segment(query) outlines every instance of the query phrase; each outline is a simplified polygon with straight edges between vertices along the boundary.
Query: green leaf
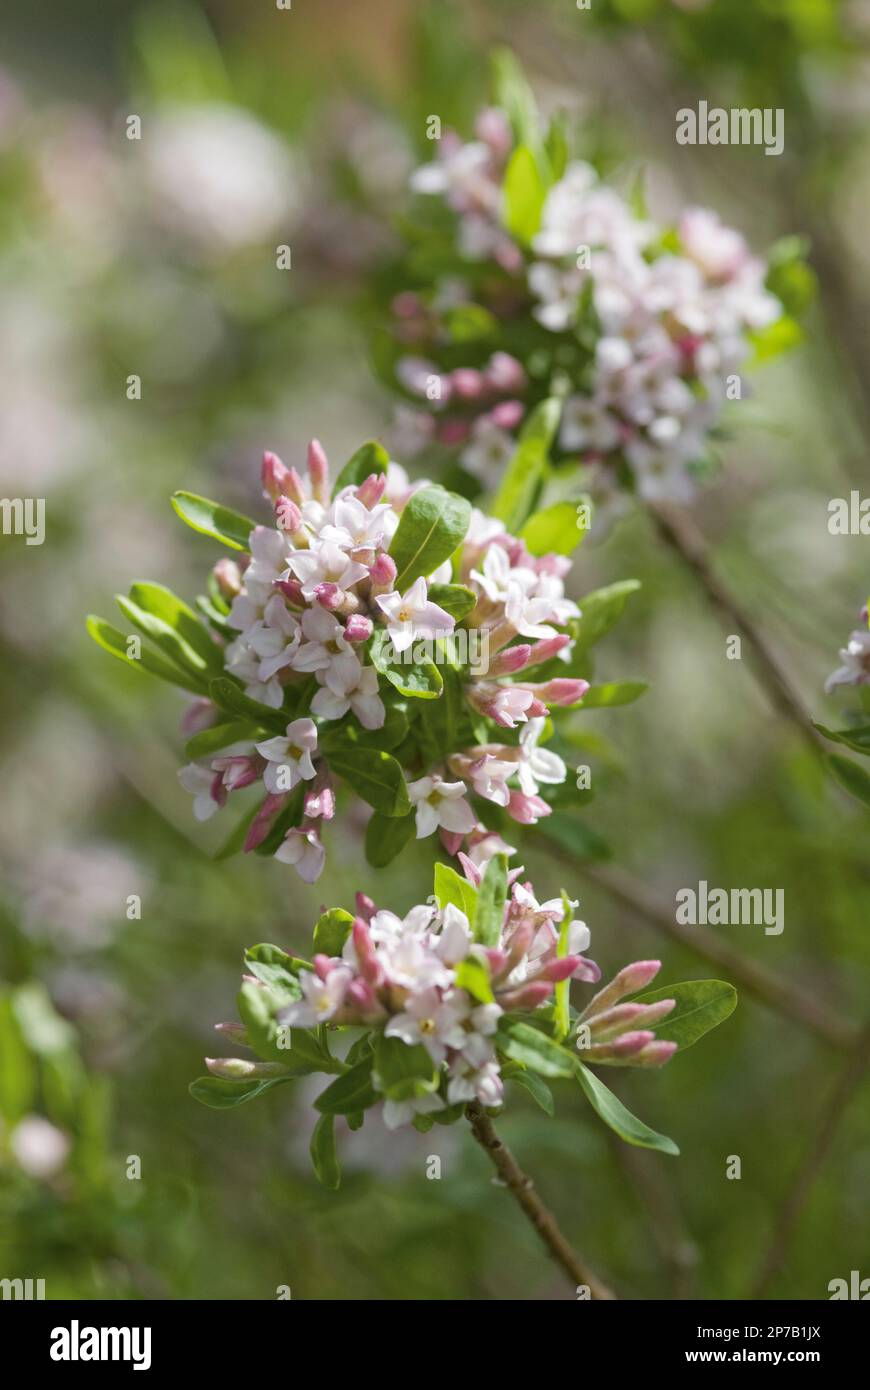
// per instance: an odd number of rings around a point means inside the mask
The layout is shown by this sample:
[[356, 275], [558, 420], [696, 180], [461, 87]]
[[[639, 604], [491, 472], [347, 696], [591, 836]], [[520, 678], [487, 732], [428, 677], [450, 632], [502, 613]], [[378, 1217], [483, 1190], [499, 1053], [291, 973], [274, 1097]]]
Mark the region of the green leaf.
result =
[[449, 665], [444, 665], [439, 671], [443, 684], [440, 698], [421, 707], [416, 727], [424, 755], [433, 763], [444, 761], [444, 751], [458, 747], [458, 730], [466, 707], [462, 681], [458, 673]]
[[578, 524], [577, 505], [569, 501], [560, 501], [532, 514], [523, 526], [520, 535], [530, 553], [537, 556], [553, 552], [562, 555], [569, 555], [582, 541], [586, 533]]
[[199, 1078], [190, 1084], [188, 1090], [193, 1098], [210, 1108], [221, 1110], [234, 1108], [258, 1097], [273, 1087], [293, 1078], [289, 1076], [263, 1080], [230, 1080], [208, 1075]]
[[139, 581], [133, 584], [129, 591], [129, 599], [141, 610], [160, 620], [178, 634], [189, 647], [193, 649], [209, 669], [219, 672], [223, 669], [223, 651], [212, 638], [208, 629], [193, 610], [169, 589], [159, 584]]
[[[554, 990], [554, 997], [556, 1029], [556, 1036], [560, 1040], [567, 1036], [570, 1028], [570, 977], [557, 983]], [[572, 919], [571, 903], [563, 889], [561, 895], [563, 911], [557, 948], [557, 957], [562, 958], [568, 954], [569, 929]]]
[[106, 651], [140, 673], [147, 673], [185, 690], [198, 694], [204, 693], [205, 686], [202, 680], [189, 674], [151, 649], [142, 645], [141, 639], [137, 638], [140, 648], [140, 656], [136, 658], [128, 655], [129, 636], [96, 615], [88, 615], [86, 622], [87, 630], [93, 640]]
[[837, 731], [832, 730], [816, 722], [814, 727], [828, 740], [841, 744], [865, 756], [870, 756], [870, 725], [857, 726]]
[[428, 587], [428, 599], [446, 611], [458, 622], [467, 616], [474, 608], [477, 602], [477, 596], [472, 589], [460, 584], [433, 584]]
[[266, 705], [247, 696], [235, 682], [228, 677], [218, 677], [209, 682], [208, 691], [210, 698], [218, 707], [238, 720], [254, 723], [260, 727], [283, 735], [289, 720], [287, 713]]
[[539, 403], [528, 417], [521, 430], [516, 449], [509, 463], [491, 508], [492, 515], [504, 522], [509, 532], [516, 534], [521, 530], [531, 514], [547, 468], [549, 453], [558, 427], [562, 405], [557, 398], [551, 397]]
[[590, 1103], [602, 1120], [626, 1142], [635, 1146], [648, 1148], [672, 1155], [679, 1155], [679, 1149], [673, 1140], [653, 1130], [632, 1114], [598, 1077], [578, 1061], [575, 1065], [578, 1080]]
[[520, 64], [513, 51], [502, 46], [494, 52], [491, 59], [494, 104], [503, 109], [508, 116], [517, 141], [535, 144], [539, 136], [539, 117], [535, 96]]
[[337, 1190], [340, 1184], [341, 1172], [337, 1157], [334, 1130], [334, 1115], [323, 1113], [316, 1123], [310, 1143], [310, 1154], [315, 1174], [319, 1182], [329, 1190]]
[[439, 697], [443, 688], [443, 680], [440, 672], [433, 662], [401, 659], [407, 656], [413, 658], [413, 646], [404, 653], [394, 653], [389, 633], [384, 627], [374, 633], [369, 645], [369, 652], [374, 666], [403, 696], [413, 698], [434, 700]]
[[291, 996], [278, 994], [257, 984], [247, 981], [242, 984], [237, 1001], [240, 1019], [244, 1025], [250, 1045], [261, 1058], [268, 1061], [288, 1062], [288, 1051], [277, 1046], [279, 1028], [275, 1015]]
[[116, 595], [116, 601], [123, 614], [143, 633], [151, 639], [180, 671], [200, 682], [208, 679], [209, 672], [216, 668], [208, 661], [163, 619], [140, 608], [136, 603], [122, 595]]
[[808, 238], [792, 235], [779, 239], [768, 252], [768, 269], [765, 281], [765, 287], [779, 299], [788, 315], [795, 318], [804, 313], [815, 296], [817, 288], [816, 274], [805, 260], [810, 248]]
[[530, 1071], [516, 1071], [510, 1073], [508, 1079], [520, 1085], [529, 1092], [538, 1104], [550, 1118], [555, 1117], [555, 1102], [550, 1088], [538, 1075]]
[[177, 491], [172, 495], [171, 503], [178, 516], [195, 531], [210, 536], [232, 549], [244, 551], [249, 550], [249, 537], [257, 522], [218, 503], [186, 491]]
[[410, 813], [411, 805], [403, 772], [399, 763], [391, 754], [374, 749], [357, 748], [332, 751], [329, 761], [331, 769], [340, 776], [365, 800], [384, 816], [400, 817]]
[[420, 1044], [409, 1046], [397, 1037], [387, 1037], [381, 1032], [374, 1040], [374, 1070], [377, 1076], [380, 1089], [391, 1099], [399, 1101], [406, 1100], [433, 1088], [437, 1081], [436, 1068], [426, 1048]]
[[746, 335], [754, 350], [748, 365], [750, 369], [756, 365], [774, 358], [794, 348], [802, 343], [805, 335], [801, 325], [787, 314], [763, 328], [751, 331]]
[[477, 906], [477, 889], [451, 866], [439, 861], [435, 863], [434, 876], [434, 892], [439, 908], [443, 908], [452, 903], [465, 914], [470, 924], [474, 922]]
[[369, 730], [363, 729], [352, 715], [348, 715], [341, 722], [329, 721], [319, 728], [319, 747], [328, 758], [332, 749], [337, 748], [374, 747], [388, 752], [398, 747], [407, 737], [409, 726], [406, 706], [402, 703], [385, 703], [385, 722], [379, 729]]
[[472, 507], [468, 500], [437, 485], [429, 485], [413, 493], [405, 506], [389, 551], [397, 566], [396, 590], [403, 594], [418, 577], [429, 575], [454, 553], [466, 536]]
[[410, 814], [403, 817], [388, 817], [376, 812], [371, 817], [366, 828], [365, 841], [365, 852], [367, 860], [373, 867], [384, 868], [395, 859], [415, 835], [416, 828], [415, 817]]
[[233, 721], [214, 725], [193, 735], [185, 744], [185, 756], [192, 761], [207, 757], [236, 743], [247, 742], [260, 736], [259, 726], [247, 721]]
[[870, 775], [859, 765], [850, 760], [835, 754], [830, 754], [826, 760], [836, 780], [853, 796], [865, 805], [870, 807]]
[[554, 1078], [572, 1076], [577, 1065], [575, 1058], [565, 1049], [546, 1034], [530, 1024], [509, 1016], [503, 1016], [499, 1021], [497, 1036], [498, 1047], [507, 1056], [541, 1075]]
[[335, 908], [324, 912], [318, 919], [314, 928], [313, 941], [315, 953], [322, 954], [332, 957], [340, 956], [344, 945], [350, 933], [354, 919], [351, 914], [341, 909]]
[[590, 686], [579, 703], [583, 709], [613, 707], [629, 704], [641, 697], [648, 688], [648, 683], [643, 681], [617, 681]]
[[315, 1107], [323, 1113], [334, 1114], [352, 1114], [366, 1109], [377, 1102], [379, 1098], [373, 1087], [371, 1078], [373, 1059], [371, 1055], [364, 1058], [336, 1079], [315, 1101]]
[[547, 187], [534, 153], [528, 145], [522, 143], [513, 151], [506, 168], [503, 183], [503, 221], [506, 228], [515, 239], [524, 245], [528, 245], [539, 229], [544, 205], [547, 194]]
[[473, 924], [474, 940], [489, 948], [498, 944], [501, 934], [507, 890], [507, 873], [508, 863], [506, 854], [493, 855], [487, 865], [478, 892], [477, 907]]
[[494, 336], [499, 330], [499, 321], [487, 308], [475, 303], [463, 303], [447, 308], [442, 317], [442, 323], [454, 344], [475, 343]]
[[628, 579], [589, 593], [580, 600], [581, 616], [571, 622], [570, 627], [578, 648], [585, 651], [598, 642], [615, 624], [621, 617], [628, 599], [641, 588], [639, 580]]
[[720, 1024], [732, 1014], [737, 1004], [737, 992], [730, 983], [717, 980], [698, 980], [685, 982], [632, 997], [631, 1003], [651, 1004], [663, 999], [674, 998], [678, 1004], [672, 1013], [655, 1026], [656, 1038], [676, 1042], [680, 1051], [693, 1045], [706, 1033]]
[[377, 441], [369, 440], [357, 449], [342, 469], [336, 479], [332, 492], [333, 498], [344, 488], [351, 486], [359, 486], [372, 474], [385, 473], [389, 465], [389, 454]]
[[255, 848], [253, 852], [261, 857], [273, 856], [286, 837], [288, 830], [301, 824], [304, 808], [305, 784], [301, 782], [289, 794], [286, 802], [277, 814], [264, 838]]
[[246, 971], [267, 985], [279, 995], [284, 994], [287, 1000], [298, 1000], [301, 996], [301, 988], [298, 981], [299, 970], [312, 968], [309, 963], [293, 957], [275, 945], [267, 943], [260, 943], [246, 949], [243, 959]]
[[456, 968], [456, 986], [467, 991], [479, 1003], [486, 1004], [494, 1002], [494, 997], [492, 989], [489, 971], [483, 962], [472, 956], [468, 956], [465, 960], [461, 961]]

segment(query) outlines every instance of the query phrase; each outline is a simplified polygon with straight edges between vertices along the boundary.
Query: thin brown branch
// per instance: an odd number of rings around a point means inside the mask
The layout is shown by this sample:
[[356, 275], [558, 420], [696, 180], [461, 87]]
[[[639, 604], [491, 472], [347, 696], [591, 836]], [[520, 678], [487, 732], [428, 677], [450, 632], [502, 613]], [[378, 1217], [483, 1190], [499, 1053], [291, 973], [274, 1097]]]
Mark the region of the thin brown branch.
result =
[[503, 1182], [513, 1196], [555, 1260], [567, 1275], [575, 1287], [587, 1286], [592, 1300], [613, 1300], [616, 1296], [590, 1269], [571, 1247], [563, 1235], [555, 1218], [539, 1197], [530, 1178], [523, 1172], [510, 1150], [499, 1137], [488, 1115], [480, 1104], [474, 1100], [466, 1108], [466, 1115], [475, 1138], [491, 1160]]
[[838, 1127], [847, 1107], [870, 1065], [870, 1022], [860, 1033], [848, 1059], [838, 1078], [824, 1107], [812, 1140], [800, 1165], [780, 1210], [771, 1241], [761, 1266], [751, 1297], [761, 1298], [782, 1266], [794, 1236], [799, 1220], [833, 1142]]
[[745, 611], [716, 574], [711, 563], [706, 542], [689, 517], [679, 509], [659, 505], [648, 509], [663, 540], [681, 559], [698, 580], [711, 603], [725, 621], [725, 626], [746, 643], [755, 672], [773, 707], [793, 724], [816, 756], [822, 752], [819, 736], [808, 714], [754, 621]]
[[707, 927], [679, 923], [670, 909], [660, 898], [626, 872], [615, 867], [581, 863], [555, 843], [548, 841], [543, 848], [552, 856], [568, 864], [604, 889], [611, 897], [628, 908], [646, 923], [722, 969], [731, 981], [768, 1007], [804, 1027], [827, 1044], [841, 1050], [848, 1050], [855, 1044], [855, 1030], [850, 1024], [833, 1014], [798, 987], [736, 950]]

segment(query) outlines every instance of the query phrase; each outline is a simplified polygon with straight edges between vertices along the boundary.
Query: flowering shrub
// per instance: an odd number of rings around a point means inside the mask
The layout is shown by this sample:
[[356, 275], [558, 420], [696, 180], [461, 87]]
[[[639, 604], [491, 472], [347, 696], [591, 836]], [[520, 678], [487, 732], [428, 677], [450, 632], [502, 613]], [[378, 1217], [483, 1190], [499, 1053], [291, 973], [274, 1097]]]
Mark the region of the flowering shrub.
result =
[[443, 863], [436, 866], [434, 896], [402, 918], [358, 894], [356, 916], [336, 908], [324, 913], [314, 927], [312, 962], [293, 958], [272, 944], [252, 947], [245, 954], [246, 975], [239, 997], [240, 1023], [218, 1024], [217, 1031], [254, 1052], [260, 1061], [237, 1058], [206, 1059], [210, 1074], [191, 1084], [192, 1095], [215, 1108], [236, 1107], [282, 1082], [318, 1072], [334, 1078], [314, 1103], [320, 1115], [311, 1145], [315, 1171], [328, 1186], [338, 1185], [333, 1117], [345, 1116], [351, 1129], [359, 1128], [368, 1109], [383, 1101], [383, 1121], [391, 1128], [411, 1123], [420, 1131], [459, 1120], [470, 1101], [492, 1110], [503, 1105], [505, 1080], [522, 1084], [549, 1115], [554, 1111], [549, 1079], [576, 1079], [600, 1116], [627, 1141], [675, 1153], [676, 1145], [632, 1116], [588, 1066], [658, 1067], [730, 1014], [737, 1000], [732, 986], [716, 981], [695, 981], [651, 993], [645, 992], [660, 968], [659, 961], [641, 961], [624, 967], [577, 1012], [568, 1000], [571, 979], [592, 986], [600, 981], [599, 967], [584, 955], [591, 935], [566, 895], [542, 903], [503, 854], [495, 854], [482, 875], [467, 861], [465, 878]]
[[423, 200], [410, 224], [408, 255], [393, 279], [404, 285], [392, 300], [393, 326], [378, 358], [385, 377], [408, 401], [399, 411], [397, 434], [403, 450], [438, 445], [453, 450], [462, 468], [486, 487], [493, 485], [526, 437], [522, 426], [537, 403], [556, 395], [563, 403], [553, 426], [557, 453], [595, 499], [616, 508], [623, 488], [647, 500], [687, 501], [712, 461], [712, 445], [727, 401], [741, 398], [744, 367], [794, 343], [800, 331], [787, 309], [800, 310], [813, 285], [797, 238], [784, 240], [765, 262], [751, 253], [743, 237], [708, 210], [690, 208], [673, 227], [658, 227], [648, 216], [637, 188], [628, 198], [602, 182], [591, 164], [572, 156], [570, 132], [559, 116], [544, 131], [521, 73], [503, 58], [497, 90], [500, 105], [482, 110], [470, 143], [448, 130], [441, 135], [435, 158], [412, 175], [412, 188]]
[[315, 440], [301, 474], [268, 452], [263, 459], [263, 488], [274, 509], [274, 525], [263, 526], [193, 494], [175, 494], [174, 508], [189, 525], [224, 542], [239, 558], [219, 560], [196, 612], [162, 586], [137, 582], [118, 602], [124, 615], [157, 645], [154, 651], [95, 617], [88, 620], [92, 637], [110, 652], [197, 695], [184, 721], [190, 763], [179, 773], [199, 820], [210, 818], [233, 794], [255, 785], [261, 795], [227, 846], [274, 855], [310, 882], [319, 878], [326, 858], [320, 828], [335, 815], [337, 784], [343, 783], [375, 809], [366, 840], [370, 862], [384, 866], [409, 840], [439, 832], [449, 854], [465, 848], [472, 861], [490, 837], [485, 817], [496, 810], [512, 821], [530, 825], [552, 811], [544, 796], [567, 778], [564, 760], [542, 744], [553, 729], [548, 716], [581, 703], [624, 703], [644, 688], [632, 682], [593, 688], [585, 677], [589, 647], [614, 621], [634, 585], [628, 582], [590, 596], [586, 620], [563, 586], [572, 563], [565, 552], [582, 534], [535, 518], [517, 537], [460, 496], [428, 483], [412, 483], [377, 443], [360, 448], [330, 487], [327, 457]]

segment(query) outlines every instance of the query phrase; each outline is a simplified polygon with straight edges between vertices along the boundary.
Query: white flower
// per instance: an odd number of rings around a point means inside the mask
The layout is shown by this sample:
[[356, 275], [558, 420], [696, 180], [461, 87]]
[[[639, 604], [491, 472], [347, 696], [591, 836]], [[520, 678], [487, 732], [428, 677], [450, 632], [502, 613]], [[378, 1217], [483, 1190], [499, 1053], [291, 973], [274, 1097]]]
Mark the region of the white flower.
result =
[[843, 664], [829, 676], [825, 684], [825, 691], [829, 692], [839, 685], [860, 685], [870, 683], [870, 629], [855, 630], [850, 636], [847, 646], [838, 652]]
[[253, 652], [260, 658], [258, 673], [260, 682], [267, 682], [280, 670], [293, 664], [301, 640], [299, 623], [290, 611], [281, 594], [275, 594], [265, 603], [263, 623], [255, 623], [245, 636]]
[[458, 1049], [463, 1045], [466, 1035], [464, 1023], [470, 1012], [468, 998], [463, 991], [454, 991], [443, 998], [437, 989], [429, 988], [411, 995], [406, 1001], [404, 1011], [391, 1017], [384, 1030], [385, 1036], [399, 1038], [409, 1046], [423, 1044], [436, 1066], [442, 1064], [446, 1058], [448, 1049]]
[[370, 509], [353, 495], [354, 488], [347, 488], [336, 498], [330, 510], [331, 520], [326, 522], [320, 530], [321, 539], [334, 542], [352, 551], [360, 549], [388, 548], [398, 523], [397, 514], [389, 503], [380, 503]]
[[567, 774], [566, 764], [555, 753], [537, 746], [546, 722], [543, 716], [529, 720], [521, 730], [519, 738], [520, 758], [516, 769], [521, 790], [527, 796], [538, 795], [539, 783], [550, 784], [560, 784], [565, 781]]
[[453, 617], [443, 609], [428, 600], [427, 581], [421, 575], [402, 596], [396, 591], [377, 597], [376, 603], [387, 619], [387, 626], [393, 648], [399, 654], [411, 646], [416, 638], [431, 639], [453, 631], [455, 624]]
[[377, 670], [371, 665], [363, 666], [353, 652], [349, 651], [332, 660], [327, 671], [317, 671], [317, 680], [323, 682], [322, 688], [315, 694], [311, 704], [312, 713], [328, 720], [340, 719], [351, 708], [363, 727], [370, 730], [382, 728], [385, 720], [385, 708], [379, 693], [379, 684]]
[[300, 582], [303, 595], [309, 602], [313, 600], [316, 587], [322, 583], [334, 583], [342, 590], [347, 590], [367, 575], [368, 571], [365, 565], [350, 559], [346, 552], [334, 541], [320, 541], [307, 550], [294, 551], [288, 558], [289, 569]]
[[221, 782], [221, 778], [212, 770], [195, 763], [191, 763], [178, 771], [178, 778], [183, 788], [194, 796], [193, 811], [195, 819], [201, 822], [209, 819], [219, 808], [222, 803], [215, 796], [216, 788]]
[[293, 668], [303, 672], [313, 672], [327, 669], [339, 654], [351, 652], [351, 646], [345, 638], [343, 626], [335, 617], [318, 603], [303, 612], [300, 622], [302, 636], [306, 639], [294, 655]]
[[275, 859], [293, 865], [302, 880], [307, 883], [317, 882], [322, 872], [325, 861], [325, 851], [316, 828], [297, 828], [289, 830], [284, 841], [274, 855]]
[[384, 1104], [383, 1119], [388, 1129], [395, 1129], [412, 1122], [416, 1114], [428, 1114], [445, 1109], [445, 1102], [436, 1091], [429, 1091], [420, 1096], [400, 1101], [386, 1099]]
[[70, 1150], [70, 1140], [63, 1132], [43, 1117], [34, 1114], [23, 1117], [9, 1135], [9, 1147], [15, 1159], [26, 1174], [36, 1179], [45, 1180], [52, 1178], [63, 1168]]
[[476, 794], [501, 806], [507, 806], [510, 799], [510, 790], [507, 785], [507, 779], [512, 776], [517, 769], [513, 762], [501, 760], [490, 754], [485, 754], [472, 764], [468, 773], [471, 783]]
[[467, 957], [472, 943], [472, 935], [467, 915], [453, 904], [447, 904], [441, 914], [441, 929], [434, 943], [434, 948], [440, 959], [450, 966], [454, 966]]
[[323, 980], [313, 971], [300, 971], [299, 977], [303, 998], [287, 1007], [281, 1016], [282, 1022], [289, 1027], [314, 1027], [331, 1019], [342, 1006], [347, 989], [353, 979], [353, 972], [343, 964], [332, 968]]
[[379, 957], [391, 982], [406, 989], [416, 991], [434, 987], [447, 988], [453, 981], [453, 973], [419, 936], [406, 936], [384, 944], [379, 950]]
[[285, 736], [277, 736], [256, 745], [258, 752], [267, 759], [268, 765], [264, 772], [264, 782], [269, 792], [275, 795], [292, 790], [300, 781], [314, 779], [315, 773], [312, 757], [317, 748], [317, 729], [311, 718], [300, 718], [288, 724]]
[[472, 830], [476, 823], [474, 813], [465, 798], [465, 784], [461, 782], [447, 782], [437, 775], [424, 777], [408, 784], [408, 793], [416, 809], [417, 838], [424, 838], [440, 827], [450, 832], [464, 834]]
[[453, 1061], [447, 1092], [448, 1104], [462, 1103], [476, 1099], [488, 1108], [501, 1105], [503, 1098], [503, 1085], [497, 1061], [489, 1059], [479, 1068], [469, 1064], [463, 1055]]
[[465, 468], [487, 486], [494, 486], [499, 480], [504, 469], [516, 450], [516, 440], [510, 433], [484, 417], [476, 422], [472, 430], [470, 440], [461, 453], [460, 460]]

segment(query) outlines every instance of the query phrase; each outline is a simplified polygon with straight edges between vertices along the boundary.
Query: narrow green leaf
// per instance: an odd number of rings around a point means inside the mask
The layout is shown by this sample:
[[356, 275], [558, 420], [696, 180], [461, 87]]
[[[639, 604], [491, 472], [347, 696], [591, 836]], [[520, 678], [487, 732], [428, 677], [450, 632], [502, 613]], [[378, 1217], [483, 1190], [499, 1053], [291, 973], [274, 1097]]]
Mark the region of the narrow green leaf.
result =
[[367, 860], [374, 868], [384, 868], [397, 857], [415, 835], [415, 817], [410, 814], [400, 817], [388, 817], [376, 812], [371, 817], [366, 828], [365, 841], [365, 851]]
[[334, 1131], [334, 1115], [323, 1113], [316, 1123], [310, 1143], [310, 1154], [315, 1174], [319, 1182], [329, 1190], [337, 1190], [340, 1184], [341, 1174], [337, 1156]]
[[577, 504], [569, 501], [561, 501], [533, 513], [525, 523], [519, 535], [532, 555], [540, 556], [551, 552], [568, 556], [582, 541], [586, 533], [578, 524]]
[[185, 491], [177, 491], [172, 495], [171, 502], [176, 514], [195, 531], [210, 536], [232, 549], [245, 551], [249, 549], [249, 536], [257, 523], [243, 515], [201, 496]]
[[530, 1093], [537, 1103], [552, 1119], [555, 1115], [555, 1102], [549, 1086], [537, 1075], [533, 1071], [512, 1071], [507, 1079], [520, 1085]]
[[209, 681], [208, 689], [210, 698], [218, 707], [238, 720], [249, 721], [275, 733], [283, 734], [290, 719], [286, 712], [273, 708], [251, 698], [229, 677], [219, 677]]
[[679, 983], [672, 986], [634, 996], [631, 1003], [651, 1004], [663, 999], [676, 999], [676, 1007], [673, 1012], [655, 1026], [656, 1038], [676, 1042], [681, 1051], [693, 1045], [706, 1033], [726, 1020], [735, 1010], [737, 1003], [737, 992], [731, 984], [720, 980], [698, 980]]
[[318, 919], [314, 927], [313, 942], [315, 953], [333, 957], [339, 957], [350, 933], [354, 919], [351, 914], [341, 909], [335, 908], [324, 912]]
[[228, 1080], [208, 1075], [201, 1077], [189, 1084], [189, 1093], [193, 1098], [210, 1108], [223, 1110], [235, 1108], [264, 1094], [275, 1086], [293, 1078], [288, 1076], [264, 1080]]
[[200, 694], [204, 692], [205, 686], [202, 680], [183, 671], [177, 666], [141, 643], [141, 638], [136, 638], [140, 648], [140, 657], [132, 657], [128, 655], [129, 636], [96, 615], [88, 615], [86, 622], [87, 630], [92, 639], [104, 650], [138, 672], [155, 676], [173, 685], [193, 693]]
[[143, 633], [150, 638], [179, 670], [199, 682], [206, 680], [210, 672], [215, 669], [211, 663], [205, 660], [183, 637], [161, 618], [142, 609], [134, 602], [122, 595], [116, 595], [116, 601], [123, 614]]
[[203, 660], [207, 668], [217, 672], [223, 670], [223, 659], [222, 650], [213, 639], [208, 629], [193, 610], [169, 589], [159, 584], [139, 581], [131, 585], [128, 598], [140, 609], [161, 620], [176, 632]]
[[477, 603], [477, 596], [472, 589], [460, 584], [439, 584], [428, 586], [428, 594], [429, 600], [448, 612], [458, 623], [471, 612]]
[[434, 893], [440, 909], [452, 904], [466, 914], [470, 924], [474, 922], [477, 906], [477, 890], [468, 880], [449, 865], [439, 861], [435, 863], [434, 876]]
[[590, 1103], [603, 1121], [626, 1142], [635, 1146], [648, 1148], [672, 1155], [679, 1155], [679, 1149], [673, 1140], [653, 1130], [631, 1113], [597, 1076], [578, 1061], [575, 1063], [577, 1078]]
[[501, 936], [507, 891], [507, 855], [499, 854], [492, 857], [487, 865], [482, 881], [478, 890], [477, 908], [473, 925], [474, 940], [488, 947], [496, 946]]
[[850, 760], [835, 754], [830, 754], [826, 760], [836, 780], [853, 796], [865, 805], [870, 807], [870, 775], [858, 764]]
[[577, 1064], [575, 1059], [568, 1051], [539, 1029], [519, 1019], [506, 1015], [499, 1020], [497, 1043], [502, 1052], [513, 1060], [544, 1076], [551, 1077], [571, 1077]]
[[390, 548], [390, 553], [397, 566], [396, 590], [403, 594], [419, 576], [427, 576], [452, 555], [465, 538], [470, 518], [471, 506], [468, 500], [437, 485], [430, 485], [415, 491], [407, 502]]
[[379, 1098], [373, 1087], [371, 1078], [373, 1059], [371, 1055], [357, 1063], [328, 1086], [315, 1101], [315, 1107], [323, 1113], [336, 1114], [350, 1114], [367, 1109], [376, 1102]]
[[193, 735], [185, 744], [185, 756], [192, 761], [209, 756], [236, 743], [246, 742], [262, 737], [259, 726], [248, 721], [233, 721], [214, 725]]
[[870, 724], [852, 727], [836, 731], [816, 722], [814, 727], [828, 740], [841, 744], [865, 756], [870, 756]]
[[617, 681], [590, 686], [578, 704], [584, 709], [614, 707], [632, 703], [642, 696], [648, 688], [648, 683], [644, 681]]
[[357, 748], [332, 751], [329, 761], [331, 769], [342, 778], [365, 800], [383, 815], [390, 817], [406, 816], [410, 810], [410, 801], [402, 768], [392, 755], [375, 749]]
[[517, 241], [524, 245], [529, 245], [540, 227], [543, 209], [547, 194], [547, 187], [533, 150], [527, 144], [521, 144], [514, 149], [505, 171], [502, 188], [503, 198], [503, 221], [506, 228]]
[[472, 956], [468, 957], [456, 966], [456, 986], [467, 991], [479, 1003], [486, 1004], [494, 1002], [494, 997], [492, 989], [489, 971], [483, 962]]
[[549, 454], [558, 426], [561, 414], [561, 402], [554, 396], [539, 403], [528, 417], [520, 432], [517, 447], [507, 467], [502, 482], [491, 507], [492, 514], [504, 522], [510, 532], [516, 534], [521, 530], [531, 514], [548, 465]]

